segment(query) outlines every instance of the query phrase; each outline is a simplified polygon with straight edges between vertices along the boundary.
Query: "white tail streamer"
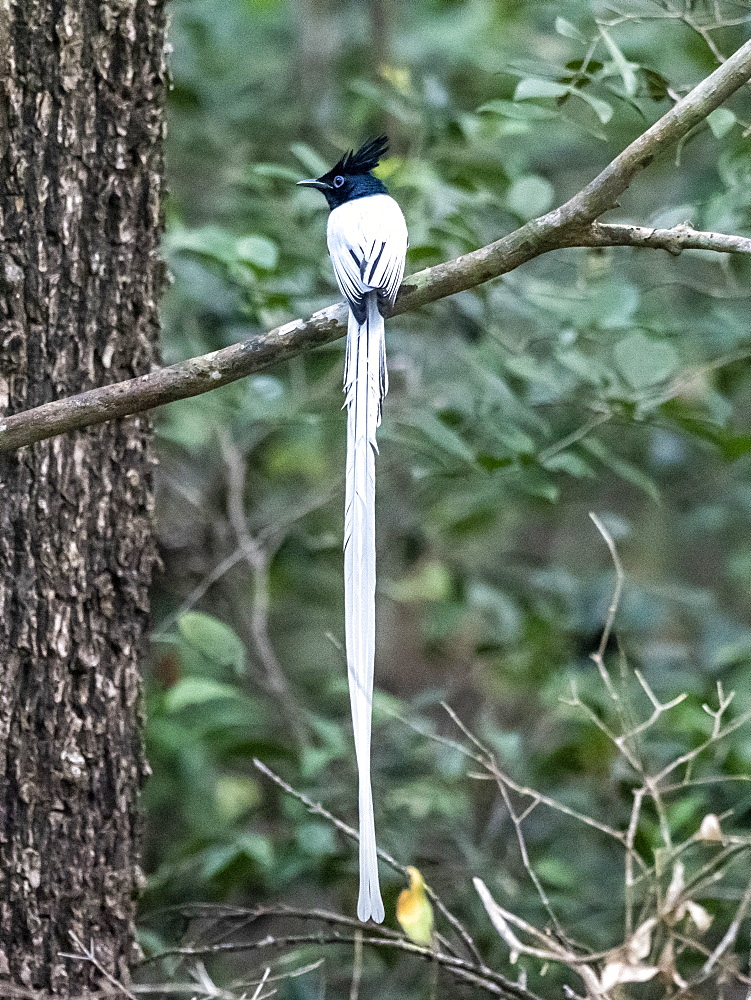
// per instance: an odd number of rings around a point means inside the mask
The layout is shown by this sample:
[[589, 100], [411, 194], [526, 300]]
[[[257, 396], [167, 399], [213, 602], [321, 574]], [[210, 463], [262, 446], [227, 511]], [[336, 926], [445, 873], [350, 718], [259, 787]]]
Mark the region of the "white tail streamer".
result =
[[344, 549], [345, 579], [345, 627], [351, 709], [359, 780], [359, 852], [360, 886], [357, 912], [360, 920], [384, 921], [384, 909], [379, 886], [370, 765], [371, 723], [375, 644], [375, 593], [376, 577], [375, 512], [375, 479], [376, 429], [381, 423], [381, 407], [387, 388], [384, 323], [379, 311], [376, 291], [365, 294], [365, 320], [360, 324], [350, 310], [344, 383], [347, 413], [347, 458]]

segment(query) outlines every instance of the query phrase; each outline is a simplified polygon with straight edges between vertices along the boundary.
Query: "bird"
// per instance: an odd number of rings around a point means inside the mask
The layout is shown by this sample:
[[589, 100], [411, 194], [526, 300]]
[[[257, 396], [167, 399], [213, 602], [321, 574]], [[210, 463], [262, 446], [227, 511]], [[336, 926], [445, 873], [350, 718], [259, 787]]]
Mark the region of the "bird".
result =
[[409, 888], [403, 890], [397, 899], [396, 912], [397, 920], [408, 938], [414, 943], [423, 947], [432, 947], [433, 941], [434, 920], [433, 909], [426, 892], [425, 883], [420, 872], [416, 867], [409, 866], [405, 869], [409, 879]]
[[345, 640], [351, 712], [358, 772], [359, 852], [359, 891], [357, 913], [360, 920], [384, 921], [384, 909], [379, 884], [370, 763], [372, 700], [375, 651], [376, 538], [375, 531], [375, 482], [376, 430], [381, 423], [382, 405], [388, 389], [385, 343], [384, 316], [395, 301], [403, 277], [408, 240], [406, 223], [398, 203], [390, 196], [384, 183], [372, 173], [388, 149], [388, 137], [379, 135], [355, 151], [349, 150], [323, 176], [297, 183], [320, 191], [328, 202], [327, 246], [338, 286], [349, 307], [343, 384], [347, 417], [347, 443], [344, 542]]

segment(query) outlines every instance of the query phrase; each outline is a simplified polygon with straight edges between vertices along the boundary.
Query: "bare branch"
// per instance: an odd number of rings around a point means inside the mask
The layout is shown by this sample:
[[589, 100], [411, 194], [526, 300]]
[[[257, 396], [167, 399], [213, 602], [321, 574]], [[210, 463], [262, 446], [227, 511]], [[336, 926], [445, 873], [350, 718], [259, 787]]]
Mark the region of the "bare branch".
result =
[[[749, 40], [614, 159], [592, 181], [566, 203], [491, 244], [409, 277], [402, 286], [392, 314], [399, 314], [478, 285], [510, 271], [542, 254], [565, 247], [616, 245], [655, 247], [674, 253], [691, 248], [744, 253], [751, 252], [748, 239], [713, 233], [697, 233], [685, 225], [672, 230], [650, 230], [643, 227], [593, 225], [595, 219], [614, 207], [635, 176], [661, 152], [683, 139], [691, 130], [751, 78], [751, 44]], [[346, 326], [346, 308], [342, 303], [317, 312], [307, 320], [299, 319], [221, 350], [146, 374], [136, 379], [108, 385], [6, 417], [0, 424], [0, 452], [13, 450], [58, 434], [139, 413], [172, 401], [195, 396], [267, 368], [300, 353], [343, 336]]]
[[688, 221], [669, 229], [660, 229], [627, 224], [611, 224], [593, 223], [586, 232], [582, 234], [581, 246], [603, 247], [608, 246], [624, 246], [662, 249], [675, 256], [680, 255], [684, 250], [695, 249], [729, 253], [751, 253], [751, 239], [746, 237], [694, 230]]
[[619, 698], [606, 667], [604, 663], [604, 655], [610, 637], [620, 601], [625, 579], [625, 575], [622, 564], [613, 539], [603, 523], [594, 513], [590, 511], [589, 516], [602, 536], [609, 550], [615, 571], [616, 581], [598, 649], [590, 656], [597, 666], [604, 684], [612, 699], [617, 703]]
[[[579, 956], [564, 947], [547, 935], [543, 935], [536, 928], [500, 907], [494, 899], [483, 881], [476, 877], [473, 882], [492, 924], [514, 955], [525, 954], [542, 960], [561, 963], [571, 968], [580, 976], [586, 987], [589, 997], [595, 997], [601, 994], [597, 974], [587, 963], [590, 959]], [[520, 940], [510, 927], [512, 922], [536, 938], [542, 938], [547, 947], [541, 948], [527, 945]]]
[[739, 904], [736, 913], [725, 934], [705, 963], [701, 970], [703, 977], [707, 977], [718, 962], [734, 944], [739, 932], [743, 920], [751, 905], [751, 882], [749, 882]]

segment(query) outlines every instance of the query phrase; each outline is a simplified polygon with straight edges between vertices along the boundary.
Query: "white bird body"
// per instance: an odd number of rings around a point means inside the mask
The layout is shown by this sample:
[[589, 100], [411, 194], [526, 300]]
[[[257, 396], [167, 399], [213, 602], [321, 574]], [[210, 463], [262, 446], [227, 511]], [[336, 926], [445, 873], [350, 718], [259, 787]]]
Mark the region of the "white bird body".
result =
[[375, 643], [376, 546], [375, 541], [375, 479], [376, 429], [380, 425], [382, 404], [388, 387], [382, 309], [394, 302], [403, 276], [408, 237], [405, 220], [397, 203], [387, 194], [378, 193], [355, 198], [334, 208], [329, 215], [327, 240], [337, 282], [350, 307], [344, 378], [347, 415], [347, 449], [344, 546], [345, 589], [345, 632], [351, 707], [359, 781], [359, 851], [360, 887], [357, 912], [360, 919], [384, 920], [384, 910], [379, 887], [370, 766], [371, 723]]

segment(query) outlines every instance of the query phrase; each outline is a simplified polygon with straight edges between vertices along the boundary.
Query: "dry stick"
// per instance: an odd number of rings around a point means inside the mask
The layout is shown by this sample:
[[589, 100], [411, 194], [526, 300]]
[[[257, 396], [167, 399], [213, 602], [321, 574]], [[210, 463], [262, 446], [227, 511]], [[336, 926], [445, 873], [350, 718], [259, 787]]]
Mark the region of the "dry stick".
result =
[[[633, 873], [635, 822], [641, 807], [644, 793], [649, 793], [656, 809], [665, 846], [670, 850], [672, 845], [668, 821], [656, 780], [649, 775], [631, 744], [636, 737], [653, 726], [663, 713], [681, 703], [686, 698], [685, 693], [664, 704], [659, 701], [640, 672], [635, 670], [635, 676], [654, 709], [648, 719], [616, 737], [601, 723], [596, 714], [581, 703], [589, 715], [603, 731], [610, 735], [619, 751], [642, 778], [642, 793], [635, 798], [628, 830], [624, 872], [626, 907], [626, 928], [629, 932], [632, 928], [634, 878]], [[590, 512], [590, 517], [607, 545], [617, 577], [598, 650], [591, 657], [596, 664], [602, 679], [624, 722], [624, 713], [621, 709], [621, 697], [613, 684], [604, 662], [604, 653], [611, 635], [625, 580], [625, 573], [613, 538], [603, 523], [594, 513]]]
[[363, 937], [362, 929], [359, 927], [355, 934], [355, 942], [353, 956], [352, 978], [350, 987], [349, 1000], [359, 1000], [363, 966], [363, 947], [362, 943]]
[[[169, 631], [183, 613], [192, 609], [211, 587], [236, 565], [247, 557], [243, 547], [239, 547], [211, 570], [203, 580], [192, 590], [179, 607], [159, 622], [152, 633], [151, 638], [155, 641], [169, 641]], [[270, 558], [281, 545], [292, 525], [298, 520], [327, 503], [330, 495], [328, 491], [318, 494], [286, 513], [276, 513], [274, 522], [261, 529], [257, 535], [258, 542], [266, 547]]]
[[751, 904], [751, 880], [746, 888], [738, 907], [735, 915], [724, 936], [705, 963], [701, 971], [702, 977], [707, 977], [719, 960], [734, 943], [739, 933], [742, 922]]
[[[588, 996], [596, 996], [600, 993], [597, 974], [588, 963], [592, 960], [588, 956], [583, 958], [563, 947], [557, 942], [542, 934], [536, 928], [500, 907], [493, 898], [484, 882], [478, 878], [474, 878], [473, 883], [493, 926], [513, 953], [524, 954], [544, 960], [565, 964], [579, 975], [587, 988]], [[527, 945], [516, 936], [510, 926], [512, 922], [531, 935], [543, 939], [546, 947], [542, 949]]]
[[[603, 523], [594, 513], [590, 511], [589, 516], [607, 545], [614, 568], [616, 580], [599, 646], [596, 652], [590, 655], [595, 663], [611, 699], [618, 709], [621, 705], [621, 698], [613, 683], [604, 661], [604, 654], [611, 635], [625, 580], [625, 572], [613, 538]], [[625, 929], [628, 934], [633, 931], [633, 893], [634, 877], [633, 862], [636, 855], [634, 844], [637, 818], [645, 789], [635, 799], [626, 839], [626, 854], [624, 871], [626, 911]], [[633, 768], [637, 762], [630, 750], [624, 749], [626, 741], [637, 734], [633, 733], [619, 738], [623, 741], [624, 747], [615, 739], [616, 745], [626, 756]], [[639, 766], [638, 770], [643, 771]]]
[[607, 545], [615, 569], [616, 581], [599, 646], [596, 652], [591, 654], [591, 658], [595, 663], [605, 686], [612, 700], [617, 703], [620, 699], [604, 663], [604, 654], [611, 635], [614, 621], [620, 602], [625, 579], [625, 573], [613, 539], [601, 520], [591, 511], [589, 516]]
[[[284, 791], [305, 805], [310, 812], [327, 820], [341, 832], [355, 842], [359, 842], [359, 834], [355, 829], [336, 817], [320, 804], [313, 801], [290, 785], [258, 759], [254, 758], [252, 764]], [[426, 890], [434, 905], [454, 929], [472, 956], [483, 972], [488, 969], [470, 934], [454, 914], [449, 910], [431, 887], [426, 885]], [[381, 848], [376, 848], [379, 858], [403, 876], [407, 877], [406, 867], [402, 865], [394, 858]], [[439, 941], [452, 952], [451, 945], [438, 935]]]
[[470, 774], [469, 776], [478, 779], [501, 782], [521, 795], [528, 796], [535, 800], [535, 804], [542, 803], [552, 809], [593, 828], [613, 838], [623, 845], [625, 841], [625, 834], [569, 807], [564, 804], [533, 789], [516, 783], [495, 764], [484, 762], [484, 766], [488, 769], [488, 774]]
[[[618, 245], [653, 247], [675, 253], [696, 248], [727, 252], [751, 253], [751, 241], [729, 235], [697, 232], [685, 225], [667, 231], [635, 226], [593, 225], [595, 218], [614, 207], [637, 173], [649, 165], [658, 153], [679, 141], [751, 78], [751, 44], [749, 40], [612, 161], [592, 181], [566, 203], [491, 244], [409, 277], [401, 288], [392, 314], [399, 314], [495, 278], [540, 255], [564, 247]], [[0, 424], [0, 451], [10, 451], [63, 432], [146, 411], [156, 406], [206, 392], [343, 336], [346, 326], [346, 308], [343, 303], [319, 311], [307, 320], [299, 319], [229, 347], [126, 381], [108, 385], [6, 417]]]
[[525, 819], [539, 803], [539, 799], [534, 799], [519, 816], [516, 812], [506, 785], [502, 782], [496, 782], [514, 827], [523, 867], [527, 872], [537, 892], [538, 896], [556, 931], [560, 937], [565, 937], [565, 930], [561, 924], [553, 908], [541, 882], [531, 863], [522, 826]]
[[246, 461], [227, 433], [222, 433], [219, 438], [227, 472], [227, 516], [236, 538], [237, 544], [250, 571], [251, 576], [252, 594], [250, 605], [250, 632], [258, 659], [266, 677], [266, 686], [272, 697], [281, 702], [290, 726], [301, 745], [308, 733], [308, 727], [298, 704], [291, 695], [284, 671], [278, 660], [270, 637], [268, 624], [270, 599], [269, 594], [269, 567], [276, 547], [252, 535], [249, 529], [244, 506], [247, 466]]
[[633, 919], [635, 900], [635, 888], [634, 859], [636, 855], [635, 841], [639, 823], [644, 795], [646, 794], [646, 787], [640, 786], [634, 793], [632, 809], [627, 832], [625, 866], [625, 936], [630, 936], [633, 931]]
[[[364, 924], [358, 919], [320, 908], [302, 909], [283, 904], [265, 905], [254, 907], [239, 907], [223, 904], [205, 903], [168, 907], [158, 913], [175, 911], [185, 916], [216, 917], [217, 921], [232, 917], [241, 918], [240, 922], [223, 934], [224, 937], [245, 929], [251, 923], [263, 918], [282, 917], [306, 921], [313, 920], [362, 931]], [[137, 965], [145, 965], [169, 956], [181, 953], [179, 949], [160, 952], [142, 959]], [[226, 943], [220, 939], [209, 942], [195, 942], [189, 947], [207, 950]], [[403, 934], [383, 926], [378, 928], [380, 935], [396, 940], [403, 940]]]
[[[713, 721], [712, 734], [702, 745], [676, 759], [653, 777], [642, 771], [644, 783], [636, 792], [627, 834], [625, 882], [626, 896], [626, 933], [631, 934], [633, 925], [633, 891], [635, 883], [633, 865], [635, 836], [644, 795], [649, 794], [657, 810], [666, 847], [672, 849], [670, 833], [661, 798], [660, 780], [684, 763], [688, 763], [716, 740], [738, 728], [751, 718], [751, 713], [747, 713], [723, 730], [721, 724], [723, 716], [733, 698], [732, 692], [727, 698], [718, 682], [718, 708], [715, 712], [705, 706]], [[613, 686], [604, 664], [604, 651], [610, 635], [622, 592], [625, 574], [613, 539], [597, 516], [590, 512], [590, 517], [600, 532], [608, 547], [616, 572], [616, 583], [599, 648], [592, 656], [612, 697], [618, 702], [619, 697]], [[742, 921], [751, 903], [751, 883], [749, 883], [740, 903], [735, 917], [722, 940], [703, 966], [701, 978], [706, 978], [716, 963], [735, 941]], [[636, 677], [653, 706], [653, 712], [648, 720], [620, 737], [616, 742], [620, 751], [625, 752], [623, 744], [652, 725], [662, 713], [681, 702], [685, 694], [663, 705], [657, 698], [642, 675], [637, 669]]]

